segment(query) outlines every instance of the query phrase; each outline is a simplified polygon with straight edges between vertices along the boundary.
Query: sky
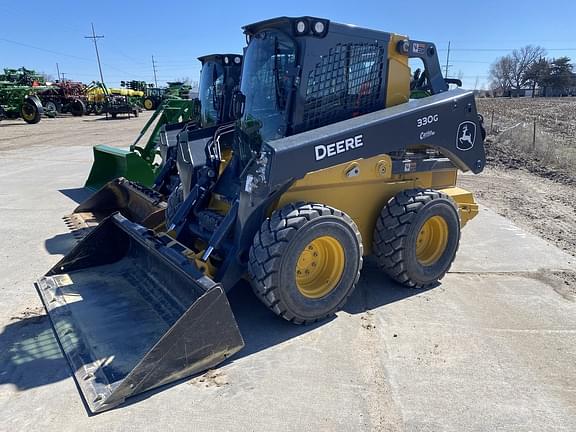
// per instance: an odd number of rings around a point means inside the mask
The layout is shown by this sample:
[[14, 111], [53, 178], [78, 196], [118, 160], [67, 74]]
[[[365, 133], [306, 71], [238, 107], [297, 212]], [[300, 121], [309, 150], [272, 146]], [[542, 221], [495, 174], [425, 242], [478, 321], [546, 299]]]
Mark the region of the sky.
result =
[[91, 23], [103, 38], [98, 41], [105, 82], [110, 86], [117, 86], [121, 80], [142, 80], [153, 82], [152, 56], [156, 59], [158, 84], [182, 78], [198, 81], [200, 68], [197, 56], [213, 53], [241, 53], [245, 43], [241, 26], [276, 16], [315, 16], [368, 28], [406, 35], [413, 39], [433, 42], [437, 45], [441, 64], [445, 67], [448, 41], [451, 45], [449, 77], [462, 76], [465, 88], [488, 88], [488, 68], [496, 58], [527, 44], [539, 45], [546, 48], [550, 57], [568, 56], [576, 61], [576, 2], [563, 0], [550, 2], [492, 0], [476, 1], [357, 1], [312, 0], [268, 1], [256, 0], [234, 1], [186, 1], [154, 2], [146, 0], [129, 2], [102, 0], [95, 2], [61, 0], [54, 2], [35, 1], [22, 3], [11, 0], [0, 0], [0, 68], [25, 66], [57, 77], [56, 62], [67, 79], [89, 82], [99, 78], [93, 42], [83, 37], [91, 34]]

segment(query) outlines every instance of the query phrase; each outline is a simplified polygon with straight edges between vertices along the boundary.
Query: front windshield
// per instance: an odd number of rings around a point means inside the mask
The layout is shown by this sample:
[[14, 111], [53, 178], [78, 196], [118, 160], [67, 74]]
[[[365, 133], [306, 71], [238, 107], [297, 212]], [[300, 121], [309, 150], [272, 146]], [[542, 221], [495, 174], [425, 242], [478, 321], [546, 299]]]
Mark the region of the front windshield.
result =
[[241, 84], [241, 91], [245, 97], [244, 113], [241, 120], [242, 138], [248, 140], [251, 149], [259, 148], [262, 142], [284, 137], [286, 133], [286, 118], [285, 113], [288, 97], [292, 84], [292, 79], [296, 58], [296, 48], [294, 43], [288, 36], [278, 31], [271, 30], [258, 33], [251, 40], [246, 51]]
[[219, 63], [209, 62], [203, 65], [200, 79], [199, 90], [199, 96], [201, 107], [201, 123], [202, 127], [208, 127], [218, 124], [223, 95], [224, 79], [224, 68]]

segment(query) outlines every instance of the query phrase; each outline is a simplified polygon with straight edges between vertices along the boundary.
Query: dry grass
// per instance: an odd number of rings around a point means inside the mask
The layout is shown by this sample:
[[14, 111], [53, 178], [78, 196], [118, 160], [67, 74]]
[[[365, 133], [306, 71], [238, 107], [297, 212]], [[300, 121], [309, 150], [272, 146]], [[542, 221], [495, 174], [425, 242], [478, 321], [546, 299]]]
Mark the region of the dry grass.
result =
[[[551, 99], [537, 98], [518, 98], [514, 99], [500, 98], [496, 99], [478, 99], [478, 111], [484, 115], [486, 128], [489, 134], [486, 144], [489, 164], [509, 168], [524, 168], [540, 175], [567, 183], [576, 184], [576, 98], [555, 98]], [[536, 133], [534, 133], [534, 122], [536, 122]]]

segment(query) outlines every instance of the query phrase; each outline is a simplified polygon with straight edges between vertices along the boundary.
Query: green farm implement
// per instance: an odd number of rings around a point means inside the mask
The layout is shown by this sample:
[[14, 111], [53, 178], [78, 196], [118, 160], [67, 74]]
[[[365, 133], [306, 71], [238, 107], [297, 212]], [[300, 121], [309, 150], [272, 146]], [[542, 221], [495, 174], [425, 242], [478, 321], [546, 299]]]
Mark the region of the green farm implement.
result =
[[[160, 132], [163, 125], [188, 121], [197, 115], [197, 102], [189, 100], [171, 99], [160, 105], [145, 125], [129, 150], [106, 145], [98, 145], [94, 147], [94, 162], [85, 186], [94, 190], [98, 189], [108, 182], [120, 176], [140, 183], [146, 186], [153, 186], [158, 165], [155, 160]], [[152, 130], [144, 146], [137, 145], [151, 128]]]

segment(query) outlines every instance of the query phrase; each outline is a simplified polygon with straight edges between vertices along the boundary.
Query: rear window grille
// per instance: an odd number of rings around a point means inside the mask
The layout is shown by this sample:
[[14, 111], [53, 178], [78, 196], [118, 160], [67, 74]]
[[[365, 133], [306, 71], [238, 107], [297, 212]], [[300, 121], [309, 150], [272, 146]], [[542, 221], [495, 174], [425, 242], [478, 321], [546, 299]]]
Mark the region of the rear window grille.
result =
[[384, 108], [384, 101], [381, 97], [386, 58], [384, 48], [375, 44], [338, 44], [329, 51], [308, 75], [304, 109], [303, 130], [309, 130], [356, 116]]

